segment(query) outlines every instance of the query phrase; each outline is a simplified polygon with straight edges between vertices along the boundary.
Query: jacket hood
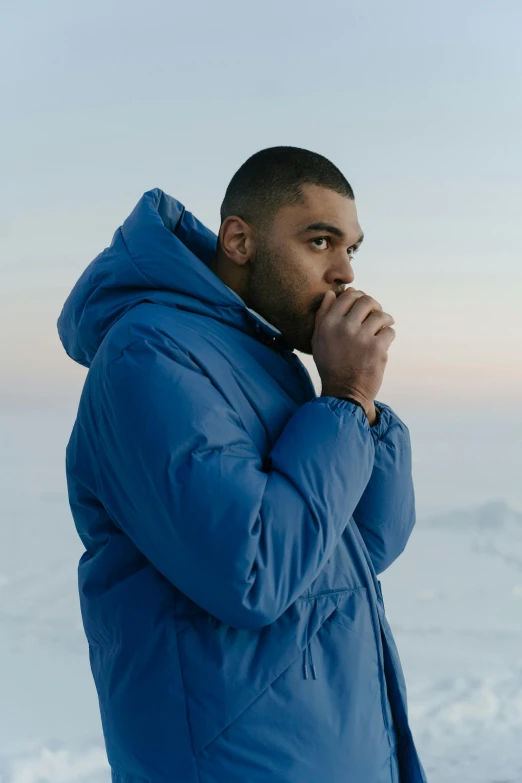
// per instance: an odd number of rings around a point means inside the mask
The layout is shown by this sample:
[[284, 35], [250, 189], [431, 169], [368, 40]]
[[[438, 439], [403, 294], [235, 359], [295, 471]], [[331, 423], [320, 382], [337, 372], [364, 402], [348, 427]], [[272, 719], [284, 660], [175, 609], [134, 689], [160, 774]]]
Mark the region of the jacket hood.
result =
[[129, 216], [115, 232], [110, 246], [106, 248], [90, 263], [74, 286], [63, 307], [57, 323], [59, 337], [68, 355], [79, 364], [89, 368], [110, 327], [130, 309], [144, 302], [151, 302], [191, 311], [225, 322], [274, 347], [287, 347], [281, 334], [247, 307], [210, 268], [217, 246], [217, 236], [186, 210], [183, 204], [157, 187], [143, 195]]

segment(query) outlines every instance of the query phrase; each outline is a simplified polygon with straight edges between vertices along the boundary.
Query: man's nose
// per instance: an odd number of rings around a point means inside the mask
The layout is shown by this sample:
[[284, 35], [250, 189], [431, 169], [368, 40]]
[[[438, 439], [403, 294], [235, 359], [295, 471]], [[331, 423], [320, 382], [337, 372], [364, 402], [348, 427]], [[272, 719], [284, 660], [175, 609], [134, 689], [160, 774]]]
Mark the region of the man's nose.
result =
[[352, 267], [350, 258], [345, 256], [340, 263], [340, 266], [336, 270], [337, 275], [336, 282], [344, 287], [348, 286], [354, 281], [355, 277]]

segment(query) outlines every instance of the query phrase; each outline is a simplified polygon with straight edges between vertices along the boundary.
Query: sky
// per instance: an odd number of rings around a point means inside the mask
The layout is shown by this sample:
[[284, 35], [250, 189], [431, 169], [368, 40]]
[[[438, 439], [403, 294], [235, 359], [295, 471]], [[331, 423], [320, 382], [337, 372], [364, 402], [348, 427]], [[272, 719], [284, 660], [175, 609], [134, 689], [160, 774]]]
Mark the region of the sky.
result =
[[[354, 259], [355, 286], [371, 294], [395, 319], [396, 332], [378, 399], [395, 404], [482, 410], [486, 404], [513, 411], [522, 391], [522, 242], [519, 213], [522, 203], [522, 6], [518, 0], [385, 1], [355, 0], [236, 2], [99, 1], [80, 4], [51, 0], [4, 3], [1, 12], [0, 81], [2, 98], [0, 220], [0, 405], [61, 405], [78, 397], [86, 373], [66, 356], [57, 337], [56, 321], [67, 295], [84, 268], [105, 246], [144, 192], [156, 186], [173, 196], [216, 233], [219, 228], [219, 206], [232, 175], [253, 152], [282, 143], [303, 147], [324, 154], [342, 170], [354, 189], [365, 243]], [[317, 382], [311, 357], [302, 357]]]

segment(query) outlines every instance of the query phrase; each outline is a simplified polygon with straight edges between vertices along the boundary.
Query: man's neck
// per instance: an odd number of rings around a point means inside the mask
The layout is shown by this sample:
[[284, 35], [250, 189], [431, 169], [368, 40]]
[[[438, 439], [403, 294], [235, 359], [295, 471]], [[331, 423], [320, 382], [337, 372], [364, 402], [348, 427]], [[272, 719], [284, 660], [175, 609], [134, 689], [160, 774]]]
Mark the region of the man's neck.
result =
[[237, 265], [217, 253], [213, 261], [209, 268], [212, 270], [221, 281], [236, 293], [248, 304], [246, 295], [245, 276], [245, 271], [243, 267]]

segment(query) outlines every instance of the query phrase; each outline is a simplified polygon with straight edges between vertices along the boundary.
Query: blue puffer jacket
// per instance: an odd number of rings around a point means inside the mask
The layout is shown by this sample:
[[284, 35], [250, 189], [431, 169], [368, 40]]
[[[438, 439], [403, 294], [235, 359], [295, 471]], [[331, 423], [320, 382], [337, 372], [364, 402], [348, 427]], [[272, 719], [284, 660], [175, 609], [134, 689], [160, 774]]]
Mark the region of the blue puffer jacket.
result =
[[371, 428], [361, 407], [334, 397], [317, 397], [307, 370], [277, 331], [245, 306], [209, 268], [218, 239], [175, 199], [156, 188], [145, 193], [105, 250], [88, 266], [69, 295], [57, 324], [67, 355], [89, 369], [66, 455], [69, 497], [76, 528], [85, 548], [78, 570], [81, 609], [113, 782], [126, 783], [426, 783], [408, 724], [405, 683], [376, 577], [402, 553], [415, 522], [409, 429], [384, 402], [379, 423]]

